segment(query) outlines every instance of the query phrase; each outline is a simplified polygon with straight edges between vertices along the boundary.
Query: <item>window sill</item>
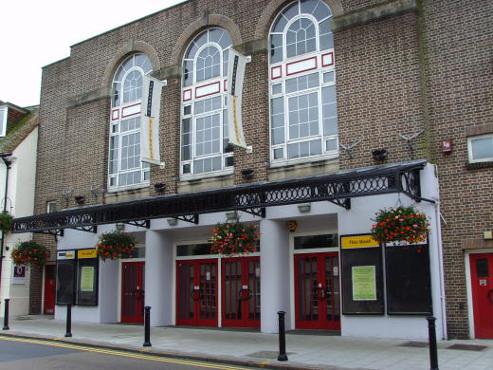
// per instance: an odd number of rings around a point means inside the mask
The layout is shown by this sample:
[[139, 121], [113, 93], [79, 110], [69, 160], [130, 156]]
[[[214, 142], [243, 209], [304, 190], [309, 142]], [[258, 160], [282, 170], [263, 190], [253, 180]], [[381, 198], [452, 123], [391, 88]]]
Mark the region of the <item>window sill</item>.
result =
[[150, 182], [147, 182], [143, 183], [127, 186], [118, 187], [108, 188], [108, 193], [117, 193], [127, 191], [135, 190], [139, 190], [150, 186]]
[[181, 175], [180, 178], [180, 182], [187, 182], [191, 183], [200, 181], [200, 180], [227, 176], [231, 175], [235, 172], [233, 168], [225, 170], [212, 172], [211, 173], [207, 173], [195, 175]]
[[272, 169], [284, 167], [288, 167], [295, 166], [303, 164], [307, 164], [311, 163], [328, 161], [329, 160], [338, 159], [339, 155], [337, 154], [333, 154], [331, 155], [323, 155], [314, 157], [296, 158], [298, 159], [280, 161], [278, 162], [270, 162], [270, 168]]
[[488, 168], [493, 168], [493, 161], [484, 161], [482, 162], [467, 162], [466, 165], [466, 169], [471, 170], [481, 169]]

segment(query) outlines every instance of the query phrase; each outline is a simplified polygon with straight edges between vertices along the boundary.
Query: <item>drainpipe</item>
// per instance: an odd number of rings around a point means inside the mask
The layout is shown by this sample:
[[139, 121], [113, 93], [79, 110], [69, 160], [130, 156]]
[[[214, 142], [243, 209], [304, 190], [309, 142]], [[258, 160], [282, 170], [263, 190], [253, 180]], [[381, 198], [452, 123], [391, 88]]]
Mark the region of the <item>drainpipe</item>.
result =
[[[3, 212], [7, 211], [8, 188], [9, 176], [9, 172], [11, 168], [12, 162], [12, 153], [0, 153], [0, 157], [3, 161], [6, 167], [6, 173], [5, 190]], [[6, 236], [3, 231], [0, 241], [0, 288], [1, 286], [1, 282], [3, 262], [4, 257], [3, 253], [4, 249], [5, 237]]]

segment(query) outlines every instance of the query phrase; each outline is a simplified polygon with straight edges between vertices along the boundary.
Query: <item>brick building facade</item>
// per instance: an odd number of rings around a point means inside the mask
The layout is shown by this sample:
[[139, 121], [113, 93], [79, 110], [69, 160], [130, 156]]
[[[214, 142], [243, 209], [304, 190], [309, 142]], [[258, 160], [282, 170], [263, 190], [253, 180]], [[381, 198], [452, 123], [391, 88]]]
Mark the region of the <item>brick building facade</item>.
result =
[[[466, 286], [466, 251], [493, 248], [493, 240], [483, 240], [483, 232], [493, 228], [490, 185], [493, 181], [491, 162], [469, 164], [467, 137], [493, 133], [492, 74], [493, 4], [484, 1], [406, 0], [385, 1], [367, 0], [325, 0], [331, 10], [337, 85], [337, 110], [340, 151], [338, 158], [277, 167], [270, 165], [269, 132], [269, 60], [268, 37], [272, 23], [279, 13], [290, 1], [279, 0], [233, 1], [191, 0], [71, 46], [70, 57], [44, 67], [39, 117], [40, 121], [35, 214], [46, 213], [47, 202], [56, 201], [58, 209], [75, 208], [74, 196], [84, 195], [86, 205], [114, 203], [157, 195], [154, 184], [165, 183], [165, 194], [188, 193], [236, 185], [331, 173], [341, 170], [373, 165], [372, 150], [385, 148], [388, 154], [387, 164], [423, 158], [439, 167], [447, 327], [449, 337], [469, 337], [471, 326]], [[223, 28], [229, 33], [234, 49], [252, 57], [246, 71], [243, 99], [243, 118], [246, 141], [253, 146], [253, 153], [234, 149], [234, 173], [218, 177], [180, 179], [180, 111], [182, 107], [182, 58], [191, 40], [200, 32], [212, 26]], [[147, 54], [152, 66], [152, 75], [168, 82], [162, 93], [160, 136], [161, 157], [166, 167], [152, 166], [149, 184], [141, 189], [108, 192], [108, 158], [112, 81], [115, 72], [124, 58], [136, 52]], [[33, 272], [31, 276], [31, 312], [38, 313], [41, 306], [41, 276]], [[441, 153], [444, 139], [453, 141], [452, 154]], [[241, 170], [254, 169], [253, 178], [245, 180]], [[53, 237], [37, 236], [54, 248]], [[416, 136], [408, 144], [401, 136]], [[350, 151], [341, 148], [354, 145]]]

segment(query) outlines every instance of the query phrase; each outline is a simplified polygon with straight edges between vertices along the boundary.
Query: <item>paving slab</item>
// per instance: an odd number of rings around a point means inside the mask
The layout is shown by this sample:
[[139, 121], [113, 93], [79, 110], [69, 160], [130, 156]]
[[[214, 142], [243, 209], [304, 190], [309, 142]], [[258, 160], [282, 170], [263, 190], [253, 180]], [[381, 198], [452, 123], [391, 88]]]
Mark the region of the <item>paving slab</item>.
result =
[[[289, 361], [285, 363], [277, 362], [278, 339], [277, 335], [248, 331], [169, 327], [151, 328], [151, 336], [152, 348], [143, 349], [143, 327], [138, 325], [72, 323], [72, 338], [64, 338], [65, 322], [41, 316], [33, 316], [11, 320], [10, 326], [11, 330], [0, 332], [0, 334], [24, 336], [66, 341], [72, 343], [76, 343], [139, 351], [178, 357], [206, 359], [241, 365], [288, 369], [377, 370], [422, 370], [429, 369], [429, 355], [427, 345], [403, 339], [360, 338], [320, 335], [313, 333], [307, 335], [287, 334], [286, 338]], [[453, 340], [438, 342], [440, 370], [472, 369], [477, 370], [493, 370], [493, 340]]]

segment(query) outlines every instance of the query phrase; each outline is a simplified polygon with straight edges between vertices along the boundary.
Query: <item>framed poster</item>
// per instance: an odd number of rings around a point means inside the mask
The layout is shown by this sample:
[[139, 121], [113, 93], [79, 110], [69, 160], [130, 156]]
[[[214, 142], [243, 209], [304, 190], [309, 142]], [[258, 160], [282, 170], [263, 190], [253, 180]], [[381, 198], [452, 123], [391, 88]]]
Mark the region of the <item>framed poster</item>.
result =
[[26, 280], [26, 275], [27, 267], [26, 265], [22, 265], [16, 266], [18, 265], [13, 265], [12, 278], [12, 284], [16, 285], [20, 285], [25, 284]]
[[60, 305], [75, 304], [75, 292], [76, 270], [75, 250], [68, 250], [66, 251], [57, 251], [57, 264], [56, 287], [56, 304]]
[[383, 277], [382, 249], [378, 242], [374, 240], [370, 234], [354, 234], [350, 235], [341, 235], [340, 239], [341, 251], [341, 274], [342, 302], [343, 314], [348, 315], [383, 315], [385, 310], [384, 298]]
[[77, 304], [84, 306], [98, 306], [98, 284], [99, 262], [97, 255], [96, 249], [77, 250]]
[[387, 245], [385, 248], [386, 272], [387, 304], [387, 311], [389, 315], [429, 315], [433, 313], [432, 305], [429, 247], [427, 243], [418, 245]]

